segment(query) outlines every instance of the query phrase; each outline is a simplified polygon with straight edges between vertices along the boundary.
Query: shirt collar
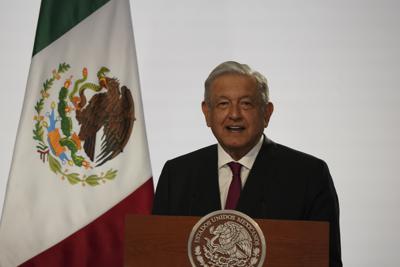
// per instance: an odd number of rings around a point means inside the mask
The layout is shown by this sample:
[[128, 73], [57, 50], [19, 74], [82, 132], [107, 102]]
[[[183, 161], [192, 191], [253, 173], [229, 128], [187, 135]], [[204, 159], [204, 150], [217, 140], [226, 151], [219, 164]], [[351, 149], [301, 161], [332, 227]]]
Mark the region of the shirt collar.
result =
[[264, 138], [263, 134], [260, 139], [256, 145], [244, 156], [238, 161], [234, 160], [222, 147], [218, 142], [218, 169], [219, 169], [224, 166], [228, 163], [233, 161], [238, 162], [248, 169], [251, 169], [260, 150], [263, 143]]

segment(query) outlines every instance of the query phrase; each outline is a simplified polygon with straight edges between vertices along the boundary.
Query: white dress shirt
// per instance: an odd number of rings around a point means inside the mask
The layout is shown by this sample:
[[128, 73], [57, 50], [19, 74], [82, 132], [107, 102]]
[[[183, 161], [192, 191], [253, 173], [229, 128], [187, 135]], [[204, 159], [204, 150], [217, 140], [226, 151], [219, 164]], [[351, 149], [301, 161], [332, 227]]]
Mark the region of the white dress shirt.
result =
[[219, 184], [221, 204], [222, 209], [226, 208], [225, 207], [226, 201], [229, 189], [232, 179], [232, 172], [230, 168], [227, 164], [232, 161], [240, 163], [242, 165], [241, 172], [241, 179], [242, 189], [245, 184], [248, 177], [250, 171], [261, 148], [263, 142], [264, 136], [261, 136], [259, 141], [249, 152], [238, 161], [236, 161], [224, 150], [220, 144], [218, 144], [218, 168]]

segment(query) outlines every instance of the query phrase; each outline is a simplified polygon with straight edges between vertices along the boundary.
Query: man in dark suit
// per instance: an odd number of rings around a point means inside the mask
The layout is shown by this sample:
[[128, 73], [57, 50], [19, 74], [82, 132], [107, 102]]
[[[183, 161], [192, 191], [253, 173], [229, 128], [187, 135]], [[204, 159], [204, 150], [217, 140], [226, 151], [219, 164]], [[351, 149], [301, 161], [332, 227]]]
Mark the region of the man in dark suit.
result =
[[210, 74], [205, 83], [205, 95], [202, 108], [207, 123], [219, 143], [209, 146], [166, 162], [159, 180], [154, 201], [153, 213], [163, 215], [185, 215], [202, 216], [222, 208], [235, 209], [255, 218], [326, 221], [330, 222], [330, 266], [342, 266], [340, 242], [338, 198], [326, 163], [314, 157], [273, 142], [263, 135], [263, 130], [267, 127], [274, 108], [270, 101], [266, 78], [246, 65], [231, 61], [227, 61], [217, 66]]

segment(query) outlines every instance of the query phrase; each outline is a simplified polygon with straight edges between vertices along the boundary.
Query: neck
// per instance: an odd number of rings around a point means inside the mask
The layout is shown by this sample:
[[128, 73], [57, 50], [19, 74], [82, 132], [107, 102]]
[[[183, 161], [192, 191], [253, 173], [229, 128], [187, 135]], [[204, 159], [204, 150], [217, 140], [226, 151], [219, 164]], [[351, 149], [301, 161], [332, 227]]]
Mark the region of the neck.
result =
[[236, 161], [238, 161], [243, 157], [251, 150], [253, 146], [249, 148], [237, 150], [235, 149], [229, 149], [221, 145], [222, 147], [231, 157], [233, 159]]
[[257, 145], [260, 140], [261, 139], [256, 139], [258, 140], [254, 143], [245, 147], [239, 148], [237, 149], [233, 148], [229, 148], [220, 143], [220, 144], [227, 154], [229, 154], [231, 158], [235, 160], [235, 161], [239, 161], [240, 159], [246, 155]]

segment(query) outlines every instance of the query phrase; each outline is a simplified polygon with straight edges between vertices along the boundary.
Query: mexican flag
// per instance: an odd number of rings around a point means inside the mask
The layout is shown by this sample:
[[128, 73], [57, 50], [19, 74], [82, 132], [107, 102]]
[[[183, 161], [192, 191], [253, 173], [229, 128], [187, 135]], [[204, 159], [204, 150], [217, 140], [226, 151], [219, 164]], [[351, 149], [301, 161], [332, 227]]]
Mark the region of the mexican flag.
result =
[[0, 266], [123, 266], [123, 240], [125, 215], [129, 213], [150, 213], [153, 195], [153, 185], [145, 127], [133, 33], [128, 0], [70, 0], [66, 1], [42, 0], [31, 65], [6, 194], [0, 229]]

